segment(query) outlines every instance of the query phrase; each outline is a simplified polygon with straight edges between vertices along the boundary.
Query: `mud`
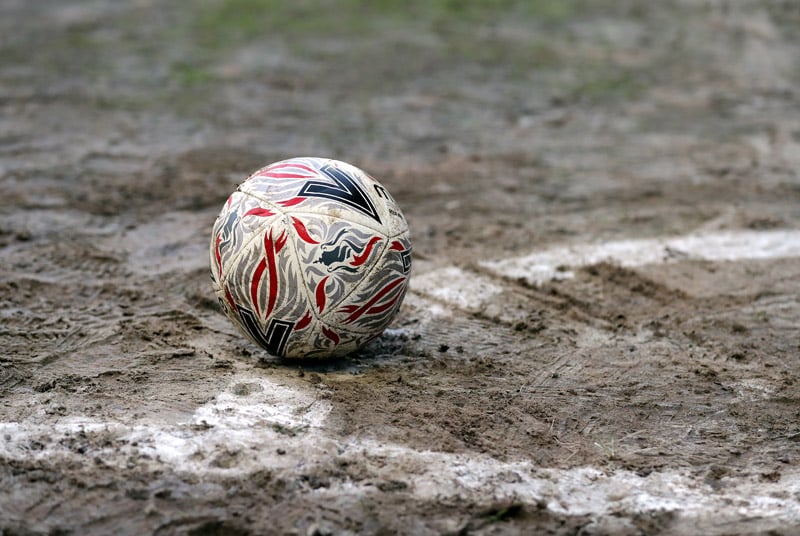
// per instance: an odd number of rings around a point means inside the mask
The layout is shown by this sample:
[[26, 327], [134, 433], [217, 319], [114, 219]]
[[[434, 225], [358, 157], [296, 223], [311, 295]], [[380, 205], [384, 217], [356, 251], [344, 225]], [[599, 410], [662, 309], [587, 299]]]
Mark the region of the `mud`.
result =
[[[446, 2], [297, 4], [293, 7], [238, 0], [204, 2], [193, 11], [169, 0], [107, 4], [75, 0], [53, 6], [14, 0], [0, 5], [0, 440], [0, 534], [387, 534], [711, 534], [794, 533], [800, 529], [800, 301], [800, 275], [795, 230], [800, 229], [799, 10], [788, 2], [499, 2], [500, 8], [461, 7]], [[218, 310], [208, 278], [207, 237], [220, 206], [239, 181], [260, 165], [297, 155], [328, 156], [352, 162], [380, 179], [402, 206], [411, 227], [415, 262], [411, 290], [393, 327], [364, 350], [334, 363], [276, 361], [246, 341]], [[664, 258], [626, 264], [623, 256], [582, 262], [567, 253], [629, 240], [673, 240], [711, 233], [745, 237], [745, 246], [727, 257], [665, 247]], [[564, 261], [541, 272], [512, 260], [554, 250], [566, 252]], [[786, 245], [759, 249], [753, 236], [786, 231]]]

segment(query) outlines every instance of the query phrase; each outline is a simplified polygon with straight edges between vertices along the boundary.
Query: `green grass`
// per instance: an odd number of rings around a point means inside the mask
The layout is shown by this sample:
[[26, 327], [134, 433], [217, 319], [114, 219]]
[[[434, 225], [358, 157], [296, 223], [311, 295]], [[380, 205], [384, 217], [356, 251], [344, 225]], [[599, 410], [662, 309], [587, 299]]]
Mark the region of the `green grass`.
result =
[[[213, 65], [223, 60], [226, 54], [243, 45], [278, 41], [296, 57], [313, 61], [352, 63], [384, 62], [388, 54], [401, 50], [405, 59], [384, 75], [413, 76], [416, 67], [424, 64], [455, 65], [464, 62], [505, 69], [514, 76], [523, 76], [533, 69], [556, 67], [562, 63], [557, 51], [543, 35], [547, 26], [569, 20], [583, 0], [296, 0], [208, 0], [195, 5], [190, 20], [171, 31], [170, 39], [182, 40], [190, 51], [181, 61], [170, 64], [171, 78], [185, 88], [200, 88], [215, 81]], [[492, 28], [503, 21], [524, 24], [532, 29], [529, 35], [510, 37], [493, 32]], [[441, 46], [425, 48], [413, 39], [421, 35], [432, 36]], [[343, 45], [333, 50], [324, 47], [325, 39], [337, 40]]]
[[[223, 59], [226, 53], [247, 44], [278, 42], [296, 58], [316, 62], [323, 66], [340, 65], [347, 69], [363, 63], [366, 76], [351, 91], [369, 93], [441, 70], [480, 68], [495, 80], [531, 81], [571, 100], [592, 105], [638, 99], [654, 81], [647, 67], [635, 68], [617, 65], [612, 58], [613, 43], [598, 42], [596, 47], [609, 47], [608, 61], [576, 55], [570, 23], [600, 16], [641, 17], [641, 13], [628, 12], [608, 0], [206, 0], [193, 12], [184, 34], [194, 52], [186, 61], [172, 65], [174, 79], [187, 88], [202, 88], [215, 82], [212, 66]], [[565, 85], [561, 81], [565, 72], [574, 72], [573, 81]], [[336, 47], [327, 47], [326, 42], [336, 43]], [[393, 62], [394, 56], [404, 59]]]
[[[82, 78], [91, 84], [98, 80], [117, 80], [115, 98], [130, 99], [129, 107], [164, 104], [191, 112], [206, 109], [222, 85], [236, 82], [239, 71], [243, 77], [270, 76], [259, 72], [258, 62], [240, 61], [237, 51], [245, 47], [286, 56], [284, 64], [289, 72], [296, 61], [314, 65], [330, 90], [358, 98], [386, 91], [402, 91], [405, 84], [422, 80], [445, 92], [458, 90], [455, 84], [492, 82], [535, 83], [536, 91], [554, 91], [576, 100], [591, 102], [636, 98], [648, 84], [647, 76], [609, 61], [582, 58], [573, 43], [572, 23], [615, 14], [611, 0], [200, 0], [187, 9], [177, 2], [160, 4], [160, 11], [138, 6], [95, 23], [75, 26], [4, 43], [0, 50], [2, 60], [32, 62], [50, 76]], [[35, 48], [38, 54], [30, 56], [29, 49]]]
[[624, 70], [616, 69], [611, 66], [597, 66], [582, 72], [577, 83], [567, 90], [568, 97], [575, 100], [593, 103], [614, 100], [628, 100], [638, 98], [648, 86], [643, 74], [634, 70]]
[[202, 5], [196, 12], [195, 19], [191, 29], [193, 37], [198, 45], [210, 49], [231, 48], [256, 39], [274, 36], [277, 31], [286, 36], [299, 34], [326, 33], [338, 26], [337, 17], [331, 18], [327, 10], [317, 10], [311, 2], [301, 0], [296, 2], [276, 0], [221, 0]]
[[292, 2], [284, 0], [215, 0], [196, 5], [192, 32], [200, 45], [210, 48], [235, 46], [248, 41], [277, 34], [283, 37], [312, 36], [357, 38], [361, 33], [367, 37], [389, 26], [401, 26], [411, 30], [436, 26], [465, 29], [465, 25], [492, 24], [502, 20], [521, 20], [543, 24], [562, 22], [575, 15], [582, 3], [577, 0], [385, 0], [297, 0]]
[[211, 71], [209, 66], [200, 62], [194, 63], [187, 61], [179, 61], [171, 64], [171, 72], [175, 81], [183, 88], [200, 86], [214, 81], [216, 77]]

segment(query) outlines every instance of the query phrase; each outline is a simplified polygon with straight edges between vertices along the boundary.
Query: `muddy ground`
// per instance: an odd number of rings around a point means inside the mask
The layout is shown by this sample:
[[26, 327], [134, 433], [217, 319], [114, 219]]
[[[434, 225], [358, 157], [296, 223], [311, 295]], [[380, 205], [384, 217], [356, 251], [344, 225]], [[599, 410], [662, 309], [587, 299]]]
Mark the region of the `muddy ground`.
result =
[[[492, 270], [489, 263], [555, 247], [725, 232], [767, 233], [800, 229], [800, 8], [789, 1], [667, 1], [408, 2], [208, 0], [191, 5], [170, 0], [33, 2], [5, 0], [0, 12], [0, 534], [391, 534], [795, 533], [800, 530], [800, 264], [796, 255], [712, 260], [680, 256], [636, 267], [602, 261], [576, 267], [569, 276], [536, 281]], [[259, 165], [297, 155], [329, 156], [357, 164], [382, 181], [405, 210], [416, 249], [411, 290], [393, 328], [366, 349], [334, 364], [286, 363], [271, 359], [243, 338], [217, 308], [209, 282], [207, 252], [211, 224], [230, 191]], [[590, 492], [614, 476], [641, 486], [682, 478], [653, 504], [638, 501], [636, 487], [612, 487], [597, 504]], [[695, 509], [689, 491], [716, 503]]]

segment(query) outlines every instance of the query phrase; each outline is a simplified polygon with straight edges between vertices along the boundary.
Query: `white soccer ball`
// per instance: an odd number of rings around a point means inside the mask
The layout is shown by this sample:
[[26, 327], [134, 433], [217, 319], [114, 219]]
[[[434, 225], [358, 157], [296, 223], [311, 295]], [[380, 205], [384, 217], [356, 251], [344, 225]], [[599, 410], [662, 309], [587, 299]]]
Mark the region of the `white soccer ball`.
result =
[[250, 339], [273, 355], [288, 358], [325, 358], [341, 356], [357, 349], [379, 335], [394, 318], [406, 293], [411, 267], [411, 247], [407, 223], [396, 202], [380, 183], [361, 170], [347, 163], [329, 159], [304, 157], [280, 161], [256, 171], [229, 197], [213, 227], [210, 248], [211, 275], [215, 292], [225, 313]]

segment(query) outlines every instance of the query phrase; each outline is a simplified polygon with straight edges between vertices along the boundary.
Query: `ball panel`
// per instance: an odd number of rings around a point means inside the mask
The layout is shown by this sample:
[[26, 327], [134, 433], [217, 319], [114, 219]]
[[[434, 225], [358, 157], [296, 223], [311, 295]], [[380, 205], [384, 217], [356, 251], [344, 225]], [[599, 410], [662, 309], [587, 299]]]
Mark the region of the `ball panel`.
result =
[[293, 333], [284, 350], [283, 357], [290, 358], [302, 358], [306, 359], [336, 357], [345, 355], [357, 349], [365, 342], [363, 334], [353, 333], [343, 330], [337, 330], [328, 326], [323, 322], [315, 318], [308, 327], [297, 331]]
[[345, 219], [388, 235], [387, 230], [407, 229], [407, 225], [395, 201], [382, 185], [362, 171], [352, 165], [335, 160], [316, 158], [296, 158], [275, 163], [258, 171], [239, 186], [239, 191], [249, 194], [280, 209], [319, 214]]
[[287, 216], [265, 216], [267, 221], [256, 227], [247, 220], [255, 216], [251, 207], [251, 200], [258, 206], [258, 200], [247, 195], [238, 206], [231, 209], [231, 214], [240, 215], [239, 219], [232, 218], [232, 228], [242, 227], [246, 232], [232, 234], [242, 237], [230, 263], [223, 258], [223, 278], [212, 278], [218, 298], [225, 312], [242, 330], [249, 338], [272, 353], [279, 354], [296, 324], [300, 323], [308, 313], [308, 298], [302, 294], [303, 282], [293, 250], [286, 244], [293, 237], [286, 224]]
[[314, 306], [315, 314], [321, 315], [338, 305], [372, 268], [380, 256], [382, 245], [386, 243], [386, 238], [372, 230], [347, 221], [305, 216], [290, 216], [298, 236], [294, 243], [307, 291]]
[[406, 292], [411, 269], [411, 246], [407, 234], [386, 241], [381, 250], [379, 256], [371, 270], [356, 284], [351, 292], [336, 308], [332, 308], [323, 316], [323, 320], [334, 329], [346, 329], [354, 333], [379, 333], [388, 326], [401, 305]]
[[258, 239], [260, 229], [265, 228], [280, 215], [277, 212], [264, 208], [262, 203], [257, 199], [240, 192], [235, 192], [229, 197], [213, 227], [210, 248], [212, 275], [217, 284], [221, 285], [227, 277], [230, 267], [236, 265], [237, 261], [236, 257], [246, 251], [252, 241]]
[[253, 311], [258, 318], [268, 318], [272, 316], [293, 320], [304, 312], [299, 310], [305, 305], [305, 296], [299, 295], [298, 290], [302, 288], [302, 278], [294, 260], [291, 250], [287, 245], [290, 236], [282, 219], [277, 219], [261, 234], [260, 239], [251, 241], [249, 247], [245, 248], [224, 282], [238, 304], [245, 306]]
[[318, 179], [319, 175], [310, 159], [293, 159], [274, 163], [259, 170], [252, 174], [238, 187], [239, 191], [250, 195], [281, 208], [291, 207], [304, 200], [297, 195], [305, 182]]
[[230, 195], [223, 207], [212, 228], [210, 247], [210, 263], [212, 280], [216, 288], [220, 287], [224, 271], [223, 267], [230, 259], [232, 250], [236, 250], [236, 245], [243, 242], [243, 230], [238, 224], [240, 217], [237, 209], [245, 195], [237, 191]]

